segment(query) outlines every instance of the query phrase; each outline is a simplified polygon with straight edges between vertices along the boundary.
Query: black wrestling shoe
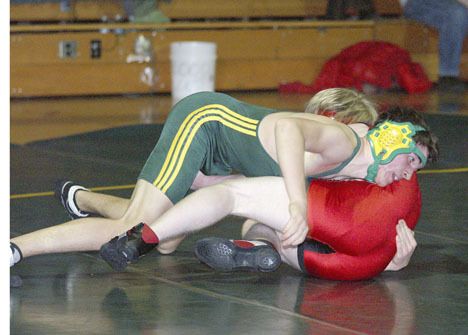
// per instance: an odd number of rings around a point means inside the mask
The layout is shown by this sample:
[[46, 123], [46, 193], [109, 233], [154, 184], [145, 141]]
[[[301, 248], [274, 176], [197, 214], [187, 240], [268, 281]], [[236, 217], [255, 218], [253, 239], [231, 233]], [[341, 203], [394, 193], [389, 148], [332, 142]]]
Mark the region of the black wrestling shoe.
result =
[[55, 186], [55, 197], [60, 200], [67, 213], [71, 219], [77, 219], [87, 217], [91, 214], [90, 213], [84, 212], [79, 209], [76, 203], [75, 195], [78, 190], [82, 190], [89, 191], [89, 190], [82, 186], [76, 184], [72, 181], [68, 180], [58, 180]]
[[100, 252], [100, 256], [116, 271], [123, 271], [130, 263], [134, 263], [141, 257], [156, 247], [158, 243], [147, 243], [142, 240], [142, 231], [145, 224], [144, 223], [140, 223], [125, 233], [112, 239], [101, 247]]
[[195, 249], [196, 256], [201, 262], [218, 271], [228, 271], [244, 270], [266, 272], [271, 272], [276, 270], [281, 264], [281, 257], [274, 247], [265, 242], [255, 241], [247, 241], [241, 240], [237, 241], [221, 238], [210, 237], [197, 241]]

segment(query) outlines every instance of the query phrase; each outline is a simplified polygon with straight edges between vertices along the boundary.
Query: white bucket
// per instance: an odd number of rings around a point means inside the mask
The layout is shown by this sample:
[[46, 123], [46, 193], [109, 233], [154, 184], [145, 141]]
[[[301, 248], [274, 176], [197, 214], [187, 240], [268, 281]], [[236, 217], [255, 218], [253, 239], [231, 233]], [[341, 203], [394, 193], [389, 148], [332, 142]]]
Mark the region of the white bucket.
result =
[[215, 85], [216, 46], [216, 43], [209, 42], [189, 41], [175, 42], [171, 43], [170, 55], [171, 61], [172, 98], [174, 104], [184, 97], [197, 92], [204, 91], [214, 91]]

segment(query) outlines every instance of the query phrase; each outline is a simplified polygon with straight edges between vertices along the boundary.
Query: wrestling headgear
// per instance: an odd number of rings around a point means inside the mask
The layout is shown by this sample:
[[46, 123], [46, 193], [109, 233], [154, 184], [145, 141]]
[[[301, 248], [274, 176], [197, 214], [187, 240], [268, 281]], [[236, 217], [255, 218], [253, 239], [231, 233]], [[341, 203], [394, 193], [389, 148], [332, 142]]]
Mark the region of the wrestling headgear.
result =
[[374, 158], [374, 163], [368, 167], [366, 179], [367, 181], [374, 182], [376, 177], [379, 165], [384, 165], [389, 163], [399, 154], [406, 154], [415, 153], [420, 159], [423, 166], [426, 164], [427, 158], [417, 146], [413, 138], [417, 131], [425, 131], [424, 127], [416, 126], [409, 122], [398, 122], [386, 120], [369, 131], [366, 136], [370, 144], [372, 154]]

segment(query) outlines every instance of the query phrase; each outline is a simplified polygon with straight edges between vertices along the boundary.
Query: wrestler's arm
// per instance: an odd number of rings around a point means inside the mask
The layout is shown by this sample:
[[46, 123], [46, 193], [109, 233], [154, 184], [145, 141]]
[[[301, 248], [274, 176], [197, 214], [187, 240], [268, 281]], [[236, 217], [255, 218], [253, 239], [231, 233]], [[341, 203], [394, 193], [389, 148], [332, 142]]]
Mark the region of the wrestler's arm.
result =
[[288, 117], [277, 121], [275, 127], [275, 134], [276, 152], [289, 199], [289, 208], [290, 218], [283, 232], [282, 240], [285, 247], [297, 245], [304, 240], [308, 230], [307, 220], [306, 177], [304, 167], [304, 152], [310, 152], [319, 155], [318, 159], [324, 166], [340, 163], [351, 155], [354, 146], [344, 132], [340, 124], [325, 125], [315, 121], [302, 118]]
[[339, 252], [328, 254], [323, 254], [306, 250], [304, 253], [304, 261], [307, 265], [308, 274], [320, 278], [334, 280], [362, 280], [371, 278], [376, 276], [384, 270], [386, 265], [391, 257], [394, 251], [389, 248], [380, 248], [370, 253], [363, 255], [353, 256]]
[[[331, 253], [327, 254], [313, 251], [306, 248], [302, 248], [303, 253], [301, 257], [307, 265], [308, 274], [325, 279], [340, 280], [358, 280], [367, 279], [375, 276], [384, 271], [396, 271], [401, 269], [407, 265], [416, 246], [412, 232], [407, 226], [404, 220], [400, 220], [397, 226], [397, 242], [396, 246], [397, 250], [394, 255], [394, 248], [389, 244], [383, 245], [382, 247], [364, 255], [359, 255], [353, 256], [338, 252]], [[281, 251], [283, 257], [285, 257], [283, 249]], [[389, 262], [393, 254], [393, 259]], [[296, 268], [300, 268], [297, 264]], [[303, 243], [309, 243], [308, 241]]]
[[396, 271], [400, 270], [408, 265], [413, 253], [414, 253], [417, 243], [414, 237], [414, 233], [406, 224], [405, 220], [400, 220], [397, 226], [397, 230], [396, 243], [397, 251], [394, 257], [384, 270], [387, 271]]

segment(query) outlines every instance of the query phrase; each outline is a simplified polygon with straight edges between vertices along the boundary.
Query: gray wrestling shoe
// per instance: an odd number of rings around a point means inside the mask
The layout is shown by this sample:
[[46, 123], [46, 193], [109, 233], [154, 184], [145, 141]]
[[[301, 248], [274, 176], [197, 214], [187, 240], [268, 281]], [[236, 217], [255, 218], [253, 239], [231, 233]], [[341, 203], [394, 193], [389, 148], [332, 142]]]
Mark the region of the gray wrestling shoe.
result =
[[[18, 263], [22, 260], [23, 257], [21, 251], [17, 245], [11, 242], [10, 243], [10, 267], [11, 267]], [[17, 288], [22, 286], [22, 280], [20, 276], [11, 274], [11, 269], [10, 271], [10, 288]]]
[[100, 251], [100, 256], [116, 271], [122, 272], [131, 263], [135, 263], [140, 258], [152, 250], [157, 246], [157, 243], [148, 243], [144, 242], [142, 237], [145, 224], [141, 223], [123, 234], [113, 238], [108, 242], [101, 246]]
[[55, 191], [55, 197], [60, 200], [67, 213], [72, 220], [76, 219], [88, 217], [91, 213], [84, 212], [79, 209], [76, 203], [75, 197], [77, 191], [81, 190], [90, 191], [82, 186], [76, 184], [72, 181], [68, 180], [60, 180], [56, 182]]
[[197, 241], [195, 249], [196, 256], [199, 260], [215, 270], [227, 272], [239, 270], [244, 270], [266, 272], [271, 272], [277, 270], [281, 263], [281, 258], [279, 254], [273, 246], [266, 242], [239, 240], [231, 240], [223, 238], [210, 237]]

